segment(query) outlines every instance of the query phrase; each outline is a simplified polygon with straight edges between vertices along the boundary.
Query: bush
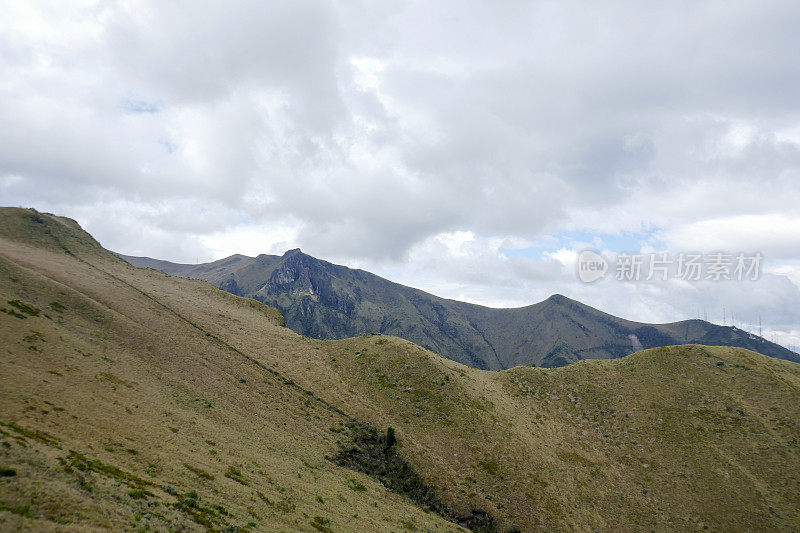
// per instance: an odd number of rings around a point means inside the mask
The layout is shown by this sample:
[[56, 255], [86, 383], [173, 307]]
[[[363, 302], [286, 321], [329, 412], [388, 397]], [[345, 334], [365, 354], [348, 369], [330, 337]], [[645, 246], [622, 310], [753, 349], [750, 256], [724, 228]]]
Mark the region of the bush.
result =
[[190, 491], [180, 496], [178, 502], [175, 503], [175, 507], [179, 510], [186, 511], [192, 509], [196, 509], [199, 505], [199, 494], [195, 491]]
[[352, 434], [352, 443], [342, 447], [333, 460], [338, 464], [366, 474], [378, 480], [390, 490], [406, 496], [416, 503], [428, 509], [439, 511], [443, 510], [443, 506], [436, 497], [433, 487], [426, 484], [406, 461], [395, 452], [396, 436], [393, 428], [389, 428], [385, 435], [380, 435], [376, 429], [351, 421], [348, 425]]
[[241, 472], [237, 467], [233, 466], [229, 466], [228, 470], [226, 471], [225, 476], [245, 486], [249, 485], [249, 481], [245, 480]]
[[[405, 496], [415, 503], [473, 531], [489, 532], [496, 531], [497, 526], [492, 516], [482, 511], [474, 511], [467, 517], [458, 516], [445, 506], [436, 496], [434, 487], [426, 484], [410, 465], [395, 451], [397, 440], [393, 427], [388, 428], [385, 435], [381, 435], [376, 429], [356, 421], [351, 421], [346, 424], [351, 437], [351, 443], [341, 443], [339, 452], [331, 459], [337, 464], [366, 474], [382, 483], [387, 489]], [[353, 479], [347, 481], [351, 489], [359, 491], [356, 486], [364, 486]]]
[[33, 316], [39, 316], [41, 310], [33, 306], [27, 304], [19, 300], [9, 300], [7, 303], [12, 306], [17, 308], [21, 312]]
[[330, 524], [330, 520], [327, 518], [319, 516], [315, 516], [311, 522], [312, 527], [320, 531], [325, 532], [329, 532], [333, 531], [327, 526]]
[[497, 461], [493, 459], [488, 458], [478, 463], [481, 468], [488, 474], [494, 476], [499, 472], [499, 465]]
[[354, 478], [349, 478], [346, 483], [348, 487], [352, 490], [356, 492], [363, 492], [367, 491], [367, 487], [363, 484]]
[[143, 499], [145, 496], [145, 491], [142, 489], [132, 489], [128, 491], [128, 495], [133, 499]]
[[203, 479], [210, 480], [214, 480], [214, 476], [201, 468], [192, 466], [186, 463], [183, 463], [183, 466]]

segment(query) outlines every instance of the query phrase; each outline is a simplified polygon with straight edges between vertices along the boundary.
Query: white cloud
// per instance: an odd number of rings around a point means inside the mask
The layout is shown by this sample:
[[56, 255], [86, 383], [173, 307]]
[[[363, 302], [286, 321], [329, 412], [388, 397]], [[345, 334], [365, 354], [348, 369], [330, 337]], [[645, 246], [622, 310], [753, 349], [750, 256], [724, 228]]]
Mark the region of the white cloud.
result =
[[754, 214], [712, 218], [686, 224], [680, 224], [666, 229], [657, 235], [664, 242], [668, 249], [677, 250], [727, 251], [760, 252], [764, 253], [768, 260], [800, 257], [800, 217], [786, 214]]
[[[760, 250], [777, 279], [798, 281], [798, 206], [800, 197], [800, 61], [800, 6], [793, 1], [705, 3], [543, 1], [535, 3], [424, 2], [343, 4], [320, 0], [135, 2], [0, 1], [0, 122], [5, 132], [0, 147], [0, 198], [3, 204], [26, 205], [74, 216], [111, 249], [184, 261], [211, 259], [230, 252], [279, 252], [284, 243], [333, 260], [372, 267], [407, 282], [492, 305], [521, 305], [560, 291], [632, 317], [674, 319], [704, 299], [734, 298], [717, 288], [584, 286], [575, 282], [571, 256], [580, 244], [613, 250], [614, 237], [631, 231], [642, 249]], [[783, 330], [796, 331], [791, 286], [782, 301], [752, 300], [783, 309]], [[776, 281], [759, 289], [769, 294], [783, 286]]]
[[282, 255], [286, 250], [296, 247], [296, 231], [293, 227], [281, 226], [252, 226], [248, 225], [235, 227], [226, 231], [220, 231], [199, 237], [200, 242], [212, 251], [214, 257], [225, 257], [236, 254], [255, 256], [262, 254]]

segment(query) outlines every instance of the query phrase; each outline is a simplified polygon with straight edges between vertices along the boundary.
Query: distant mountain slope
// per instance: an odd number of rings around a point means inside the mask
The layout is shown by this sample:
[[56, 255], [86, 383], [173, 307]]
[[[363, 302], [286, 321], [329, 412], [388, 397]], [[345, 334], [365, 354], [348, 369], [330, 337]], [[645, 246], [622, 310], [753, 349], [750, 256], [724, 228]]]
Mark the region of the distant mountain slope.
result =
[[[396, 337], [367, 335], [333, 342], [304, 338], [284, 327], [278, 310], [225, 292], [209, 284], [131, 266], [104, 250], [71, 220], [30, 211], [0, 208], [0, 531], [270, 531], [337, 532], [464, 531], [454, 521], [481, 532], [550, 531], [797, 531], [800, 524], [800, 366], [737, 348], [682, 346], [647, 350], [614, 361], [583, 361], [557, 369], [522, 367], [491, 373], [461, 365]], [[386, 488], [393, 481], [420, 489], [419, 473], [429, 496], [450, 513], [436, 513]], [[358, 429], [364, 424], [380, 430], [380, 439]], [[345, 451], [352, 460], [347, 466], [334, 459]], [[403, 459], [407, 467], [380, 474]]]
[[781, 346], [733, 327], [718, 326], [701, 320], [690, 320], [667, 324], [647, 324], [621, 319], [560, 295], [555, 295], [540, 303], [516, 309], [497, 309], [441, 298], [422, 291], [395, 283], [365, 271], [348, 268], [317, 259], [295, 248], [282, 256], [260, 255], [254, 258], [236, 255], [207, 264], [187, 265], [138, 257], [120, 256], [134, 265], [155, 268], [171, 275], [204, 279], [233, 294], [254, 298], [283, 311], [288, 328], [307, 336], [324, 339], [339, 339], [366, 333], [382, 333], [404, 338], [456, 361], [478, 368], [496, 370], [531, 364], [548, 367], [562, 366], [577, 360], [618, 358], [642, 349], [688, 343], [742, 347], [773, 357], [800, 362], [799, 355]]

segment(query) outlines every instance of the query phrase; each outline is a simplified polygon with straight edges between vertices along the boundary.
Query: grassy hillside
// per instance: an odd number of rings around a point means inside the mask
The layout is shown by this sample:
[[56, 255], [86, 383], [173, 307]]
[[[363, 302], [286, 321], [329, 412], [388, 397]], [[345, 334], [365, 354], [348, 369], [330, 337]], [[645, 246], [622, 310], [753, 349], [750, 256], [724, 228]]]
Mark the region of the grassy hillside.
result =
[[288, 327], [306, 336], [325, 339], [339, 339], [367, 333], [380, 333], [398, 336], [459, 362], [478, 368], [498, 370], [520, 365], [561, 366], [580, 359], [605, 359], [622, 357], [640, 349], [689, 343], [743, 347], [770, 356], [800, 362], [800, 355], [774, 343], [736, 328], [719, 326], [700, 320], [691, 320], [667, 324], [647, 324], [621, 319], [562, 296], [555, 295], [540, 303], [516, 309], [496, 309], [440, 298], [422, 291], [394, 283], [362, 270], [355, 270], [316, 259], [298, 250], [292, 250], [281, 256], [261, 255], [255, 258], [237, 255], [208, 264], [184, 265], [144, 258], [121, 256], [135, 265], [156, 268], [172, 275], [204, 279], [233, 294], [255, 298], [283, 311]]
[[[284, 327], [279, 312], [260, 303], [227, 293], [201, 281], [169, 277], [158, 271], [133, 267], [103, 250], [70, 221], [26, 210], [2, 209], [0, 221], [0, 529], [76, 530], [223, 529], [233, 524], [243, 529], [277, 531], [459, 531], [458, 518], [469, 526], [506, 530], [796, 530], [800, 525], [800, 366], [740, 349], [683, 346], [648, 350], [614, 361], [583, 361], [558, 369], [519, 367], [501, 372], [482, 371], [459, 364], [399, 338], [373, 335], [330, 342], [305, 338]], [[377, 478], [394, 487], [405, 484], [421, 505], [387, 489]], [[385, 436], [388, 427], [394, 428], [398, 444], [390, 445]], [[336, 460], [368, 471], [371, 476], [337, 464]]]

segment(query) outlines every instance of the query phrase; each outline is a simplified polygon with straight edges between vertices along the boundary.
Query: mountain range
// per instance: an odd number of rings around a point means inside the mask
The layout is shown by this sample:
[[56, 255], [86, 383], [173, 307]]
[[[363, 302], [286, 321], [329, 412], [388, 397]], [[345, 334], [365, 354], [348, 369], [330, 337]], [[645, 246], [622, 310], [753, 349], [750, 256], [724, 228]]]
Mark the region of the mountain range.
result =
[[442, 532], [587, 531], [791, 531], [800, 525], [800, 365], [739, 348], [690, 345], [655, 348], [612, 360], [582, 361], [554, 369], [520, 366], [504, 371], [484, 371], [457, 363], [396, 336], [364, 335], [329, 342], [305, 337], [286, 328], [280, 311], [249, 298], [235, 296], [201, 280], [180, 278], [129, 264], [103, 248], [73, 220], [30, 210], [0, 208], [0, 530], [6, 531], [436, 531]]
[[321, 339], [341, 339], [363, 334], [378, 333], [403, 338], [458, 362], [481, 369], [499, 370], [521, 365], [559, 367], [581, 359], [614, 359], [648, 348], [684, 344], [741, 347], [773, 357], [800, 362], [800, 355], [768, 340], [732, 326], [721, 326], [697, 319], [664, 324], [648, 324], [619, 318], [558, 294], [538, 303], [521, 308], [497, 309], [443, 298], [387, 280], [369, 272], [333, 264], [293, 249], [280, 256], [263, 254], [256, 257], [234, 255], [214, 262], [199, 264], [180, 264], [144, 257], [120, 256], [133, 265], [158, 269], [170, 275], [205, 280], [235, 295], [253, 298], [282, 311], [288, 328], [306, 336]]

